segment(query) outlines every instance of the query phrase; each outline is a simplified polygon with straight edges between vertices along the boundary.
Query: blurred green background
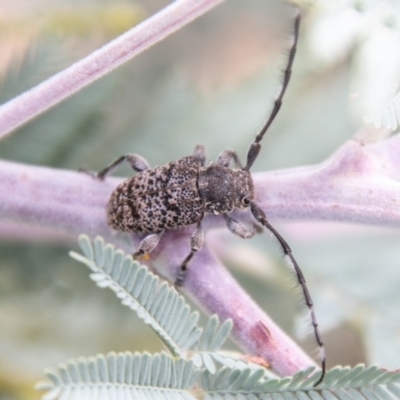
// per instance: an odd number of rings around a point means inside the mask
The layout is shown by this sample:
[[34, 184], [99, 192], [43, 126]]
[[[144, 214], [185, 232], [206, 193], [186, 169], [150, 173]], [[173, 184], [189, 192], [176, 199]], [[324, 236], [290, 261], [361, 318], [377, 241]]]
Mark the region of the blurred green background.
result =
[[[191, 154], [195, 144], [204, 143], [209, 159], [215, 159], [222, 148], [228, 147], [236, 150], [243, 159], [252, 140], [268, 114], [279, 86], [292, 30], [292, 8], [277, 0], [230, 0], [14, 133], [0, 142], [0, 158], [24, 163], [72, 169], [83, 167], [97, 170], [128, 150], [142, 155], [154, 166]], [[68, 257], [68, 250], [77, 248], [75, 238], [62, 233], [0, 221], [0, 399], [33, 399], [41, 397], [33, 388], [43, 369], [75, 357], [111, 351], [161, 350], [161, 344], [155, 335], [109, 292], [100, 290], [89, 280], [87, 270]], [[376, 363], [391, 368], [400, 367], [400, 265], [399, 230], [367, 226], [353, 226], [330, 222], [272, 221], [290, 244], [306, 277], [326, 344], [329, 368], [337, 364]], [[0, 0], [0, 102], [4, 102], [66, 67], [166, 5], [168, 1], [13, 0]], [[322, 161], [362, 126], [361, 118], [350, 107], [357, 43], [329, 63], [321, 63], [310, 51], [310, 35], [318, 17], [318, 8], [305, 8], [293, 78], [280, 113], [264, 140], [262, 152], [254, 167], [254, 171], [300, 166]], [[315, 349], [308, 325], [301, 321], [298, 292], [277, 251], [264, 234], [244, 243], [224, 229], [207, 233], [216, 251], [250, 293], [290, 335], [294, 336], [312, 354]], [[126, 166], [117, 172], [125, 177], [132, 172]]]

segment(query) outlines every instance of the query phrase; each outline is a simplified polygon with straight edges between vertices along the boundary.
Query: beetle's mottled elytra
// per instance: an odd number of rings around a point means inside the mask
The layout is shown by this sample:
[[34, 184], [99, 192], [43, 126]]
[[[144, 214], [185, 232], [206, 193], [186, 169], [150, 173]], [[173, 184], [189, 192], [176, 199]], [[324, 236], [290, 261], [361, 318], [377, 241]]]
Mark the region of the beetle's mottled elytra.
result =
[[130, 232], [160, 232], [164, 230], [192, 224], [200, 222], [204, 214], [204, 205], [197, 186], [199, 178], [199, 160], [194, 156], [190, 156], [152, 169], [148, 168], [135, 175], [131, 178], [121, 183], [112, 194], [108, 203], [108, 222], [111, 227], [119, 231]]
[[[246, 165], [243, 167], [236, 153], [231, 150], [223, 150], [216, 161], [205, 165], [205, 152], [203, 146], [196, 146], [194, 154], [151, 169], [146, 160], [135, 154], [124, 155], [95, 175], [102, 180], [123, 161], [127, 161], [137, 174], [121, 183], [112, 193], [107, 206], [108, 224], [117, 231], [145, 233], [149, 234], [141, 242], [133, 257], [146, 257], [157, 245], [164, 231], [189, 225], [197, 224], [190, 238], [190, 253], [182, 262], [175, 282], [178, 287], [183, 284], [189, 262], [202, 246], [204, 238], [201, 222], [206, 213], [221, 215], [225, 220], [230, 231], [243, 238], [250, 238], [258, 228], [259, 223], [275, 237], [282, 249], [287, 263], [295, 273], [302, 290], [310, 315], [316, 340], [320, 349], [322, 369], [322, 374], [316, 385], [323, 380], [326, 368], [326, 357], [311, 299], [304, 277], [286, 242], [267, 220], [264, 211], [254, 202], [254, 186], [250, 170], [260, 151], [262, 138], [275, 118], [281, 106], [283, 97], [289, 82], [299, 34], [300, 13], [297, 12], [294, 27], [294, 38], [284, 75], [282, 87], [267, 121], [249, 148]], [[255, 227], [249, 230], [241, 223], [229, 216], [230, 211], [249, 208], [255, 220]], [[235, 168], [230, 168], [232, 161]]]

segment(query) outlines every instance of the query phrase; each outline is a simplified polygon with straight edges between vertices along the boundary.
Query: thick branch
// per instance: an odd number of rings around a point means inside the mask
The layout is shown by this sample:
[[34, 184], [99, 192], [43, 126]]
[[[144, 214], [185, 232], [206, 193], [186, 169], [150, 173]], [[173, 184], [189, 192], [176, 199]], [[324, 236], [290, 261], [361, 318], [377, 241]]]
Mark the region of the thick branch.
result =
[[0, 138], [89, 84], [168, 36], [221, 2], [223, 0], [176, 0], [159, 12], [109, 43], [73, 65], [5, 104], [0, 107]]
[[400, 135], [378, 143], [365, 145], [355, 140], [348, 141], [336, 152], [323, 163], [313, 166], [256, 174], [254, 178], [259, 203], [266, 213], [267, 217], [289, 219], [301, 219], [341, 221], [388, 226], [400, 227]]
[[[398, 136], [383, 142], [365, 146], [354, 140], [348, 142], [326, 161], [319, 165], [273, 172], [255, 174], [256, 200], [270, 218], [311, 219], [337, 220], [395, 226], [400, 226], [400, 185], [398, 181], [400, 174], [400, 140]], [[27, 166], [0, 160], [0, 218], [13, 221], [22, 221], [38, 226], [49, 226], [63, 232], [101, 234], [111, 241], [117, 240], [107, 226], [105, 218], [105, 207], [109, 194], [121, 179], [108, 178], [102, 183], [82, 173]], [[265, 358], [280, 375], [287, 375], [311, 364], [311, 360], [268, 318], [238, 285], [205, 245], [191, 262], [184, 289], [206, 310], [218, 313], [222, 319], [230, 317], [234, 322], [234, 334], [238, 342], [249, 354]], [[189, 236], [192, 226], [165, 233], [148, 263], [161, 274], [175, 280], [177, 267], [189, 252]], [[208, 216], [204, 219], [206, 229], [224, 223], [219, 218]], [[132, 235], [135, 248], [141, 237]]]

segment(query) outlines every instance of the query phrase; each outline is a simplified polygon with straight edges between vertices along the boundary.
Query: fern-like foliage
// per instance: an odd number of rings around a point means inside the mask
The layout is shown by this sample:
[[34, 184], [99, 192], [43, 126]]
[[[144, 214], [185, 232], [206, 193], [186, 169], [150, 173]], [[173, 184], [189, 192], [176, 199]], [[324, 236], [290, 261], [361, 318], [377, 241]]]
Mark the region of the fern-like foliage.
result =
[[[97, 399], [226, 399], [311, 400], [387, 400], [400, 399], [400, 371], [391, 372], [375, 366], [337, 367], [328, 371], [322, 383], [314, 387], [320, 376], [320, 371], [314, 372], [313, 366], [290, 377], [278, 378], [261, 366], [247, 361], [243, 358], [223, 353], [220, 349], [230, 332], [232, 323], [228, 320], [221, 324], [217, 316], [211, 316], [204, 330], [197, 326], [198, 314], [192, 312], [182, 297], [165, 283], [160, 283], [158, 277], [111, 245], [105, 243], [99, 236], [92, 243], [87, 235], [80, 235], [79, 242], [84, 255], [72, 252], [71, 256], [87, 265], [92, 272], [91, 276], [100, 287], [110, 287], [124, 303], [136, 311], [140, 317], [152, 327], [172, 352], [173, 356], [163, 353], [152, 355], [145, 353], [112, 353], [89, 358], [78, 358], [45, 373], [49, 381], [37, 384], [38, 389], [46, 390], [42, 400]], [[188, 360], [189, 348], [194, 355]]]
[[215, 374], [205, 371], [200, 376], [202, 388], [206, 394], [205, 399], [257, 399], [324, 400], [353, 400], [376, 400], [380, 399], [391, 400], [400, 398], [400, 371], [392, 372], [375, 366], [367, 367], [360, 364], [353, 368], [347, 367], [337, 367], [327, 372], [323, 382], [315, 388], [314, 385], [320, 377], [319, 371], [312, 374], [313, 368], [302, 371], [292, 376], [281, 379], [265, 379], [262, 370], [254, 371], [249, 368], [240, 370], [235, 369], [223, 368]]
[[197, 343], [192, 347], [195, 353], [192, 359], [197, 367], [203, 366], [211, 373], [216, 373], [216, 366], [213, 360], [223, 364], [226, 357], [218, 351], [225, 342], [230, 333], [232, 326], [231, 320], [226, 320], [220, 325], [218, 315], [214, 315], [209, 318], [207, 325]]
[[[90, 276], [98, 286], [104, 288], [109, 287], [121, 299], [123, 304], [136, 311], [139, 317], [153, 329], [164, 342], [173, 355], [185, 358], [187, 350], [196, 345], [205, 351], [217, 351], [225, 341], [230, 332], [232, 324], [230, 320], [226, 321], [221, 325], [217, 316], [211, 318], [204, 333], [197, 323], [199, 316], [198, 312], [192, 312], [189, 306], [181, 295], [174, 288], [169, 286], [167, 282], [160, 283], [160, 278], [148, 270], [146, 266], [141, 266], [128, 255], [121, 250], [116, 250], [113, 245], [104, 243], [103, 238], [97, 236], [93, 243], [87, 235], [80, 235], [79, 243], [84, 255], [73, 252], [70, 253], [71, 257], [87, 265], [92, 272]], [[211, 363], [205, 362], [214, 370]], [[201, 337], [201, 344], [197, 343]], [[206, 361], [210, 358], [205, 355]]]
[[263, 368], [256, 370], [250, 368], [239, 369], [223, 367], [215, 375], [206, 369], [197, 368], [192, 361], [180, 359], [176, 360], [165, 353], [154, 354], [125, 353], [111, 353], [106, 356], [100, 355], [90, 358], [82, 358], [71, 360], [55, 369], [45, 371], [49, 381], [37, 383], [37, 389], [48, 390], [43, 399], [48, 400], [61, 399], [65, 400], [74, 399], [193, 399], [197, 398], [214, 399], [222, 399], [315, 400], [389, 400], [400, 399], [400, 372], [392, 372], [373, 366], [366, 368], [363, 364], [352, 368], [336, 367], [328, 372], [322, 384], [317, 387], [313, 386], [320, 376], [320, 371], [313, 373], [313, 367], [299, 372], [291, 377], [270, 379]]
[[175, 360], [165, 353], [151, 355], [147, 353], [111, 353], [106, 356], [102, 355], [89, 358], [80, 358], [76, 360], [71, 360], [55, 369], [45, 371], [49, 382], [40, 382], [35, 386], [39, 389], [48, 391], [44, 398], [48, 400], [61, 398], [78, 400], [83, 399], [188, 399], [196, 399], [188, 390], [194, 386], [198, 372], [191, 361], [181, 359]]

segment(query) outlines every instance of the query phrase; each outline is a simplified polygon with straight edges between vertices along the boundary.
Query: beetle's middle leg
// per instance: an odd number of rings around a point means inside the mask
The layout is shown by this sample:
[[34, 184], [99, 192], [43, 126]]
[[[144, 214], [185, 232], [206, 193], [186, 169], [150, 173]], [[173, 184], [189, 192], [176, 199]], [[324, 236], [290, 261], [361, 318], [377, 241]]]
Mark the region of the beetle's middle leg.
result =
[[147, 236], [140, 242], [138, 250], [131, 256], [135, 259], [147, 259], [148, 256], [151, 251], [157, 246], [162, 235], [164, 231], [161, 231]]
[[178, 275], [175, 282], [175, 286], [182, 286], [187, 272], [187, 268], [188, 264], [198, 250], [202, 247], [204, 240], [204, 234], [201, 226], [201, 222], [198, 222], [197, 226], [195, 230], [192, 234], [190, 238], [190, 242], [191, 250], [190, 254], [184, 260], [179, 269]]
[[234, 161], [235, 167], [239, 169], [243, 169], [243, 167], [240, 161], [238, 156], [235, 151], [228, 149], [224, 149], [219, 155], [216, 161], [216, 163], [224, 167], [229, 167], [232, 160]]
[[112, 173], [122, 162], [127, 161], [132, 168], [133, 169], [138, 172], [145, 170], [150, 168], [148, 162], [142, 157], [136, 154], [129, 153], [120, 157], [113, 162], [102, 170], [93, 175], [98, 179], [102, 180], [108, 175]]

